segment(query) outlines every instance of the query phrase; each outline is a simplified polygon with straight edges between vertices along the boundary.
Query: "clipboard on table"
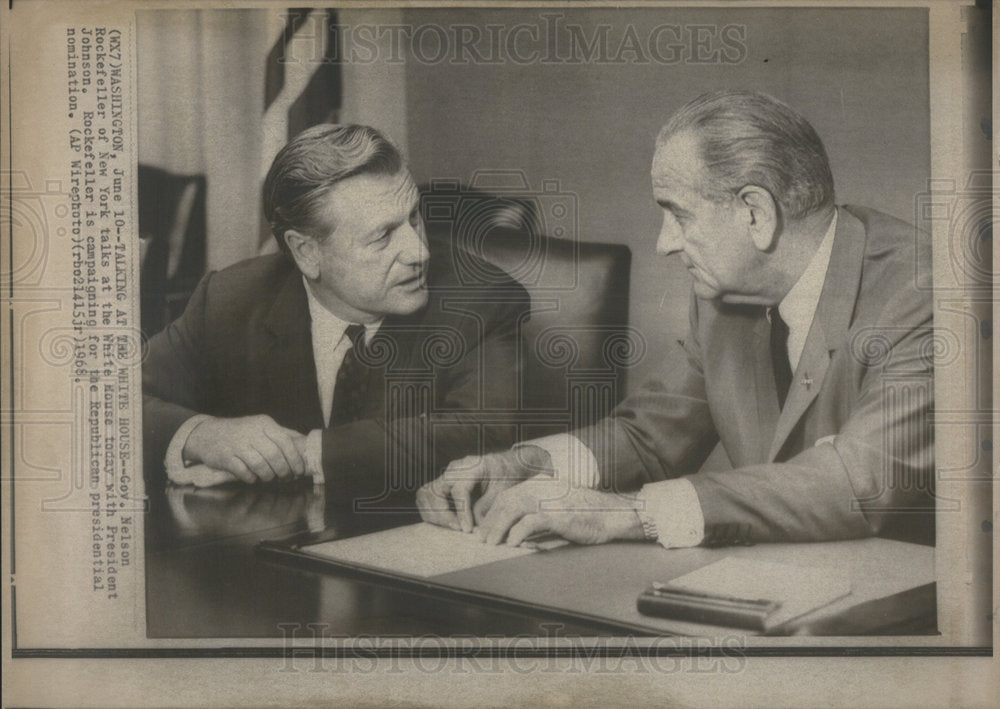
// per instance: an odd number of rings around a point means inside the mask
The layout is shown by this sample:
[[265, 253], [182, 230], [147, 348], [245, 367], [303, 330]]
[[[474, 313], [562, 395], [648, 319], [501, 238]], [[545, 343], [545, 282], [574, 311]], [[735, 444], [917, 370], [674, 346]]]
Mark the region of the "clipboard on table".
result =
[[[701, 569], [724, 581], [721, 592], [732, 597], [782, 601], [786, 613], [795, 609], [792, 596], [772, 598], [734, 582], [736, 567], [714, 566], [727, 551], [701, 548], [667, 551], [654, 545], [625, 542], [591, 546], [568, 545], [545, 552], [529, 552], [500, 561], [479, 560], [483, 564], [455, 572], [427, 576], [387, 567], [366, 551], [362, 556], [332, 555], [321, 543], [345, 539], [344, 531], [330, 530], [257, 545], [258, 558], [313, 571], [356, 578], [362, 581], [450, 601], [478, 603], [489, 608], [584, 623], [602, 631], [663, 635], [716, 635], [732, 631], [732, 626], [719, 626], [639, 613], [636, 598], [656, 580], [671, 584]], [[803, 623], [811, 629], [820, 617], [831, 621], [814, 632], [837, 635], [843, 614], [858, 604], [875, 599], [894, 607], [898, 594], [933, 579], [932, 550], [889, 540], [873, 539], [815, 545], [776, 545], [765, 557], [759, 548], [733, 549], [728, 556], [740, 566], [749, 565], [758, 572], [779, 558], [789, 560], [778, 564], [786, 572], [793, 566], [815, 586], [827, 588], [843, 583], [840, 593], [856, 598], [855, 603], [844, 597], [816, 613], [810, 612], [822, 599], [810, 599], [800, 617], [780, 626], [769, 623], [764, 631], [744, 629], [746, 634], [787, 634]], [[873, 590], [863, 577], [851, 573], [859, 558], [868, 565], [889, 557], [900, 565], [923, 569], [918, 573], [897, 574], [881, 579]], [[876, 617], [844, 625], [856, 634], [880, 628]], [[921, 617], [934, 611], [933, 592], [929, 604], [920, 603]], [[783, 578], [789, 587], [797, 585], [787, 572], [771, 578]], [[462, 533], [441, 530], [450, 541]], [[356, 545], [371, 536], [354, 537]]]
[[[605, 616], [527, 600], [492, 589], [476, 588], [455, 579], [465, 572], [476, 574], [482, 568], [487, 575], [498, 573], [497, 568], [505, 562], [522, 558], [560, 553], [560, 548], [575, 552], [593, 550], [593, 547], [579, 547], [559, 538], [548, 536], [536, 540], [537, 548], [484, 545], [471, 535], [421, 523], [348, 537], [335, 528], [317, 532], [301, 533], [284, 539], [260, 541], [255, 548], [257, 557], [266, 562], [284, 564], [311, 571], [345, 576], [407, 592], [453, 601], [476, 603], [495, 610], [544, 616], [573, 623], [583, 622], [607, 632], [656, 632], [641, 625], [624, 622]], [[448, 559], [442, 564], [438, 552], [446, 551], [448, 557], [455, 557], [455, 547], [471, 547], [471, 555], [462, 555], [462, 564]], [[413, 549], [428, 539], [433, 539], [435, 554], [413, 555]], [[509, 578], [508, 569], [500, 572]]]

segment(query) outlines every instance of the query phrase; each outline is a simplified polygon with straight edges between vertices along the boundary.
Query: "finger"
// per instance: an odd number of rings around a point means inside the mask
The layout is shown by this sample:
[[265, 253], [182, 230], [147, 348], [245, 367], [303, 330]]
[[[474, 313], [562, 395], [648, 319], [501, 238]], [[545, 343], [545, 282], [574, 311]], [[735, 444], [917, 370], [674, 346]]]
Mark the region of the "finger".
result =
[[469, 470], [477, 466], [482, 459], [481, 456], [473, 455], [454, 460], [448, 464], [443, 472], [441, 477], [451, 479], [455, 478], [458, 479], [467, 474]]
[[257, 477], [249, 467], [236, 455], [231, 455], [225, 459], [224, 468], [233, 474], [243, 482], [247, 484], [252, 484], [257, 481]]
[[485, 519], [489, 524], [485, 536], [485, 544], [496, 545], [503, 541], [511, 527], [519, 521], [527, 512], [518, 504], [511, 504], [507, 503], [500, 510], [495, 510]]
[[[210, 466], [203, 464], [195, 464], [174, 470], [168, 471], [168, 477], [170, 481], [176, 485], [192, 485], [196, 487], [206, 487], [217, 483], [213, 482], [217, 476], [223, 476], [228, 480], [236, 480], [235, 476], [223, 470], [219, 470]], [[208, 485], [203, 485], [201, 481], [206, 481]]]
[[502, 495], [513, 486], [502, 485], [495, 482], [487, 484], [481, 495], [474, 505], [474, 516], [477, 524], [481, 525]]
[[473, 500], [473, 493], [477, 487], [484, 487], [484, 494], [489, 493], [490, 487], [482, 482], [488, 478], [487, 464], [488, 458], [480, 456], [468, 456], [460, 460], [453, 462], [446, 470], [442, 477], [451, 485], [451, 495], [462, 531], [471, 533], [482, 515], [476, 515]]
[[218, 440], [217, 436], [210, 435], [213, 428], [217, 425], [218, 419], [207, 417], [196, 424], [189, 434], [182, 449], [183, 458], [203, 462], [207, 459], [210, 459], [215, 451], [205, 442], [214, 442]]
[[481, 502], [474, 511], [480, 520], [487, 515], [499, 495], [523, 482], [523, 475], [519, 475], [509, 465], [500, 463], [501, 459], [498, 455], [496, 460], [484, 473], [482, 477], [484, 490], [480, 498]]
[[433, 484], [433, 492], [443, 498], [449, 510], [449, 517], [455, 521], [455, 528], [467, 532], [471, 532], [474, 525], [472, 514], [472, 498], [474, 489], [479, 481], [479, 456], [468, 456], [450, 464], [445, 471]]
[[305, 469], [305, 463], [287, 429], [280, 429], [276, 431], [269, 431], [265, 430], [265, 434], [281, 453], [284, 461], [281, 471], [276, 473], [281, 480], [291, 476], [301, 476]]
[[263, 458], [271, 470], [272, 478], [282, 479], [290, 474], [291, 470], [287, 461], [281, 449], [271, 438], [264, 434], [254, 442], [257, 451]]
[[283, 451], [291, 474], [300, 476], [307, 473], [307, 464], [304, 452], [307, 436], [292, 429], [284, 427], [273, 421], [264, 427], [265, 434]]
[[448, 528], [458, 530], [460, 527], [456, 517], [450, 509], [447, 498], [439, 494], [435, 488], [436, 480], [418, 489], [416, 497], [417, 507], [422, 519], [426, 522]]
[[532, 513], [524, 516], [514, 525], [510, 529], [507, 536], [507, 544], [511, 546], [527, 546], [531, 544], [530, 542], [525, 543], [525, 539], [539, 532], [548, 532], [553, 531], [547, 516], [540, 513]]
[[273, 478], [274, 473], [270, 466], [260, 453], [253, 448], [235, 456], [248, 468], [254, 479], [250, 482], [254, 482], [259, 479], [266, 482]]
[[209, 488], [231, 482], [233, 482], [238, 479], [232, 473], [207, 466], [197, 466], [199, 469], [192, 477], [191, 483], [196, 487], [203, 488]]
[[497, 495], [492, 489], [487, 489], [484, 493], [473, 505], [473, 514], [475, 525], [481, 525], [492, 508]]
[[422, 519], [426, 522], [437, 524], [438, 510], [433, 495], [430, 491], [430, 483], [419, 488], [415, 496], [415, 500], [418, 511]]
[[475, 531], [480, 541], [486, 544], [490, 533], [494, 526], [497, 525], [504, 515], [504, 511], [508, 505], [509, 494], [501, 493], [494, 496], [493, 503], [487, 513], [479, 520], [479, 524]]
[[173, 470], [167, 469], [167, 476], [169, 481], [176, 485], [181, 486], [192, 484], [198, 465], [189, 465], [191, 466], [181, 467]]
[[451, 495], [457, 515], [458, 522], [462, 531], [468, 533], [472, 532], [474, 524], [472, 508], [472, 489], [475, 483], [468, 481], [463, 481], [452, 486]]

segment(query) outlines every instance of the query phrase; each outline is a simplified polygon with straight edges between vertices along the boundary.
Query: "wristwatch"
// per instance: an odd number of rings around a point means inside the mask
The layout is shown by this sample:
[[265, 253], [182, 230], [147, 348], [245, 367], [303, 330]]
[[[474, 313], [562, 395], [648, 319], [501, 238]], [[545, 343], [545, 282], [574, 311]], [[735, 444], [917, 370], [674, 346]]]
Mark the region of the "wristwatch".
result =
[[658, 540], [658, 531], [654, 520], [647, 510], [648, 506], [647, 502], [642, 490], [640, 490], [635, 498], [636, 503], [635, 510], [638, 516], [642, 526], [645, 541], [654, 541]]

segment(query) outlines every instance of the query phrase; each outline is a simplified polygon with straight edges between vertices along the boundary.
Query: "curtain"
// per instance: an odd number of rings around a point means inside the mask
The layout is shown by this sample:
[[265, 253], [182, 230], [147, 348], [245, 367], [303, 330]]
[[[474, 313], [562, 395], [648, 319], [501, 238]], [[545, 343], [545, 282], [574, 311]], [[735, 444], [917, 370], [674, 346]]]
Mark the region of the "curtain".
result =
[[206, 268], [216, 269], [274, 248], [261, 214], [260, 187], [273, 157], [289, 138], [308, 126], [325, 121], [362, 122], [382, 129], [406, 151], [405, 65], [384, 63], [388, 48], [381, 48], [378, 61], [341, 64], [337, 56], [344, 28], [366, 23], [397, 24], [403, 19], [400, 10], [256, 9], [156, 10], [137, 12], [139, 163], [181, 175], [205, 177], [207, 188], [206, 213]]

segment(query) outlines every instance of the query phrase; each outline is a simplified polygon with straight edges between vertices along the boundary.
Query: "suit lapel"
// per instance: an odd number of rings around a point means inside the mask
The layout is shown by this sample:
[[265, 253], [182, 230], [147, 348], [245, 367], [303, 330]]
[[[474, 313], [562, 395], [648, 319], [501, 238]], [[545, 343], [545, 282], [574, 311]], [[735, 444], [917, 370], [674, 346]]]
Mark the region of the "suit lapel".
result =
[[784, 407], [779, 415], [774, 436], [767, 457], [768, 462], [774, 461], [788, 437], [820, 390], [830, 362], [830, 353], [827, 347], [827, 341], [818, 318], [814, 319], [796, 370], [791, 383]]
[[397, 315], [387, 315], [383, 321], [370, 346], [378, 355], [379, 365], [369, 370], [367, 374], [366, 405], [366, 417], [381, 417], [396, 404], [387, 400], [394, 382], [398, 378], [397, 371], [405, 369], [409, 352], [403, 337], [406, 317]]
[[270, 335], [267, 372], [267, 391], [269, 407], [278, 423], [300, 430], [322, 429], [323, 421], [319, 400], [315, 363], [312, 348], [310, 320], [307, 298], [300, 274], [292, 268], [279, 290], [265, 322], [266, 327]]
[[857, 296], [864, 254], [866, 236], [862, 224], [844, 209], [837, 209], [838, 220], [829, 264], [815, 315], [791, 383], [787, 399], [779, 417], [767, 460], [774, 461], [782, 447], [821, 389], [833, 353], [845, 344]]

